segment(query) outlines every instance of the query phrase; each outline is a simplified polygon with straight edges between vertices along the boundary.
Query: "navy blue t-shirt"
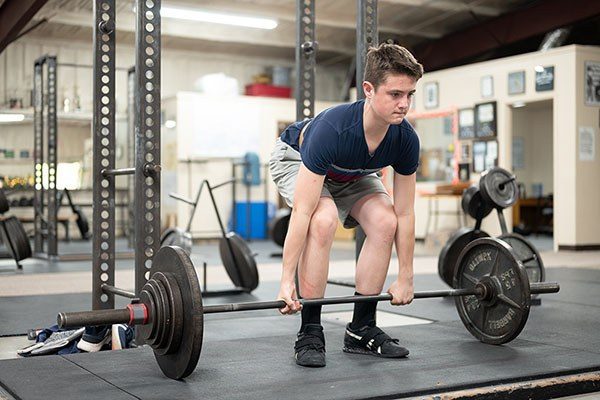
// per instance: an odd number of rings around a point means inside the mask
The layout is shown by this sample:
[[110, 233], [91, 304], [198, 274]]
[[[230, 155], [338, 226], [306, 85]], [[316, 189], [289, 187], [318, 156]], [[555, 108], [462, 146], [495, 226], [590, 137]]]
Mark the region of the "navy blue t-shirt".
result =
[[[349, 182], [378, 171], [383, 168], [391, 165], [396, 172], [403, 175], [411, 175], [417, 170], [419, 158], [420, 145], [418, 137], [414, 129], [405, 118], [400, 124], [390, 126], [384, 138], [373, 154], [369, 154], [368, 147], [364, 136], [363, 121], [364, 99], [357, 102], [335, 106], [323, 111], [311, 120], [307, 120], [294, 123], [287, 127], [281, 135], [281, 140], [300, 152], [303, 164], [310, 170], [319, 175], [325, 175], [330, 179], [340, 182]], [[308, 121], [310, 125], [305, 130], [301, 148], [298, 147], [300, 131]]]

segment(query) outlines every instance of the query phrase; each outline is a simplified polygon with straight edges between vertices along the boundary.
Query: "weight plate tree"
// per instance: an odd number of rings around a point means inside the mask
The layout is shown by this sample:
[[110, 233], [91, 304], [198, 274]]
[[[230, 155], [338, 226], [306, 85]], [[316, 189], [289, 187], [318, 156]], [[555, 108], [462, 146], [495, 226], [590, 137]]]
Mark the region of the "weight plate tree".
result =
[[503, 168], [498, 167], [494, 167], [483, 172], [480, 179], [479, 186], [481, 193], [482, 199], [489, 204], [501, 209], [507, 208], [513, 205], [518, 199], [519, 194], [515, 176]]

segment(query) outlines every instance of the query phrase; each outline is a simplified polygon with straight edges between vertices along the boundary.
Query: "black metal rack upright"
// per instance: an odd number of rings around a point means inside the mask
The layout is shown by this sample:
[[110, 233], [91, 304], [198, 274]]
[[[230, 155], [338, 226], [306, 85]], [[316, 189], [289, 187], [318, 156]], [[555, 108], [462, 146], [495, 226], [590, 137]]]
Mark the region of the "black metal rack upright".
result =
[[[369, 47], [378, 45], [378, 29], [377, 6], [377, 0], [357, 0], [357, 28], [356, 51], [356, 83], [357, 99], [364, 99], [364, 93], [362, 89], [366, 57]], [[355, 257], [357, 261], [366, 237], [364, 231], [359, 225], [356, 230]]]

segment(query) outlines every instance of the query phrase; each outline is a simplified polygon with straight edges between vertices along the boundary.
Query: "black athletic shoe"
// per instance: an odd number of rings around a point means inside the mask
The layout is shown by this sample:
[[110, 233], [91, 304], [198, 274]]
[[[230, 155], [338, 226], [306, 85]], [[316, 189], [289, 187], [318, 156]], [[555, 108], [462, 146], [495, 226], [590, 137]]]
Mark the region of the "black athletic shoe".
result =
[[367, 354], [387, 358], [398, 358], [405, 357], [410, 353], [407, 349], [399, 345], [399, 339], [393, 339], [379, 328], [375, 326], [365, 326], [356, 330], [350, 328], [350, 323], [346, 327], [343, 351], [348, 353]]
[[297, 364], [306, 367], [323, 367], [326, 365], [325, 356], [325, 342], [322, 325], [317, 324], [307, 324], [298, 334], [294, 347], [295, 351], [295, 359]]

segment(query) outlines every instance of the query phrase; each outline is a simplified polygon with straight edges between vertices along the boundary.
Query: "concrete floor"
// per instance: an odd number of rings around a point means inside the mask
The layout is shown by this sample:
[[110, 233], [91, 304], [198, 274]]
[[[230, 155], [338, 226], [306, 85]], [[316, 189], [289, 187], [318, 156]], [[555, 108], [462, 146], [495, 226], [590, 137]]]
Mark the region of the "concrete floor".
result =
[[[23, 261], [23, 271], [16, 271], [10, 260], [0, 260], [0, 298], [10, 296], [27, 296], [66, 293], [91, 293], [91, 281], [90, 262], [52, 262], [31, 259]], [[552, 252], [552, 238], [541, 237], [528, 237], [539, 250], [546, 268], [563, 267], [572, 267], [600, 269], [600, 252]], [[210, 285], [221, 286], [231, 283], [220, 263], [216, 242], [194, 246], [192, 257], [200, 277], [202, 275], [201, 266], [203, 262], [207, 262], [207, 275]], [[271, 257], [272, 253], [281, 252], [280, 248], [268, 241], [254, 241], [249, 244], [252, 250], [257, 253], [257, 261], [261, 282], [278, 282], [282, 268], [280, 258]], [[352, 280], [354, 272], [354, 242], [338, 241], [334, 243], [330, 265], [330, 278], [340, 278]], [[414, 268], [415, 274], [437, 274], [437, 256], [440, 249], [427, 243], [417, 242], [415, 249]], [[25, 335], [24, 336], [0, 337], [0, 359], [19, 358], [15, 351], [30, 344]], [[118, 286], [131, 290], [134, 284], [133, 269], [133, 260], [119, 260], [116, 264], [115, 278]], [[67, 244], [61, 244], [62, 249], [79, 251], [81, 247], [92, 246], [88, 243], [72, 242]], [[569, 398], [586, 400], [600, 398], [599, 394]], [[397, 270], [397, 262], [394, 257], [390, 265], [390, 274], [395, 274]], [[10, 395], [3, 393], [0, 387], [0, 399], [11, 399]], [[415, 288], [415, 290], [425, 290], [428, 288]], [[4, 303], [1, 307], [11, 307]]]

